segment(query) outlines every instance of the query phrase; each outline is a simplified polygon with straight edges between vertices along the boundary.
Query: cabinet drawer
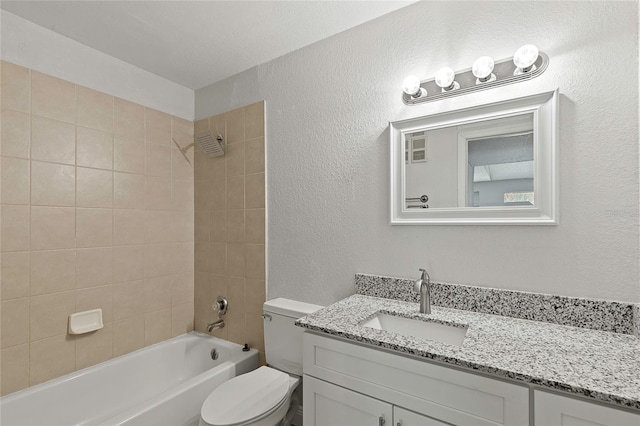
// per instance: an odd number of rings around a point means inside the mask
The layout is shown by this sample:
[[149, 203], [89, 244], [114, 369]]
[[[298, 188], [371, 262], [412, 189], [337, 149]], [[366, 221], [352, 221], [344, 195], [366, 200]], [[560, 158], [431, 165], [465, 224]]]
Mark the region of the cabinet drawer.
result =
[[640, 425], [640, 413], [637, 414], [584, 401], [536, 390], [534, 393], [534, 417], [536, 426], [636, 426]]
[[420, 360], [414, 359], [367, 347], [305, 332], [304, 337], [304, 373], [409, 409], [452, 424], [472, 424], [478, 426], [513, 425], [529, 425], [529, 388], [444, 367]]
[[422, 415], [413, 412], [402, 408], [394, 406], [393, 409], [393, 414], [394, 426], [451, 426], [450, 424], [441, 422], [435, 419]]

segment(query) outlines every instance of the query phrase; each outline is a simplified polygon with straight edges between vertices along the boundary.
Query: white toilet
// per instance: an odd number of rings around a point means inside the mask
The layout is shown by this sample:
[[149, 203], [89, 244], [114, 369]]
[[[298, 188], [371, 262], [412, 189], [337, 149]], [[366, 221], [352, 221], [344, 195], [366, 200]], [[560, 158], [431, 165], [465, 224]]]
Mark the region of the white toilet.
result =
[[280, 298], [264, 302], [264, 333], [266, 361], [268, 365], [234, 378], [222, 384], [209, 395], [202, 406], [200, 426], [230, 426], [241, 425], [264, 426], [289, 425], [298, 408], [301, 393], [302, 367], [302, 337], [303, 329], [294, 325], [295, 320], [323, 308], [321, 306]]

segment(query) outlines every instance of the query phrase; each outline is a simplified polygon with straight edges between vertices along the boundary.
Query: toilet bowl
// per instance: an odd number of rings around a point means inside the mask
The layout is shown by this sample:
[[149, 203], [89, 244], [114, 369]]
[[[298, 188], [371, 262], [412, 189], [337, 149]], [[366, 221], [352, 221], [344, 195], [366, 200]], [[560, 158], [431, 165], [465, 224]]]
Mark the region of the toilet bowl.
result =
[[280, 424], [285, 417], [291, 405], [291, 398], [292, 394], [298, 386], [300, 379], [269, 367], [264, 366], [253, 371], [234, 378], [224, 383], [213, 391], [207, 398], [202, 406], [200, 426], [233, 426], [240, 425], [263, 426], [274, 426]]
[[321, 306], [280, 298], [264, 302], [264, 336], [266, 365], [251, 372], [233, 378], [219, 386], [207, 397], [202, 406], [201, 413], [200, 426], [238, 426], [242, 425], [263, 426], [290, 425], [292, 419], [298, 412], [302, 385], [302, 340], [303, 330], [295, 325], [295, 320], [318, 310]]

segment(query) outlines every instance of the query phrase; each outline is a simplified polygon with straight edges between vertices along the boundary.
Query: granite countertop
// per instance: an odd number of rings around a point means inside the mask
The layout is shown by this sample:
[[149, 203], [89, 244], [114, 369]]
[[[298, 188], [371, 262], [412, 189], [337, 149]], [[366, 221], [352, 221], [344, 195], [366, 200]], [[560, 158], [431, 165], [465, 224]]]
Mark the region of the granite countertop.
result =
[[[298, 320], [296, 325], [318, 332], [364, 343], [493, 375], [592, 398], [601, 401], [640, 410], [640, 339], [632, 335], [607, 332], [433, 306], [431, 315], [420, 314], [416, 303], [355, 294]], [[459, 347], [424, 339], [404, 336], [396, 333], [360, 326], [360, 322], [378, 311], [384, 311], [402, 316], [467, 325], [468, 329], [463, 344]]]

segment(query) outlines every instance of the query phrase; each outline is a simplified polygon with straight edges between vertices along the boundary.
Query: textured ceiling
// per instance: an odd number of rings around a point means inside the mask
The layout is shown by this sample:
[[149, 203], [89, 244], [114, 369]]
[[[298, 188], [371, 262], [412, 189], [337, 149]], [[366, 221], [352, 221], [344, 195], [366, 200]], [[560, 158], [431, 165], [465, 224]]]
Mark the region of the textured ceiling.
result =
[[1, 1], [3, 9], [100, 51], [192, 89], [198, 89], [265, 62], [405, 6], [414, 1], [93, 1]]

